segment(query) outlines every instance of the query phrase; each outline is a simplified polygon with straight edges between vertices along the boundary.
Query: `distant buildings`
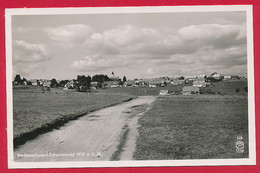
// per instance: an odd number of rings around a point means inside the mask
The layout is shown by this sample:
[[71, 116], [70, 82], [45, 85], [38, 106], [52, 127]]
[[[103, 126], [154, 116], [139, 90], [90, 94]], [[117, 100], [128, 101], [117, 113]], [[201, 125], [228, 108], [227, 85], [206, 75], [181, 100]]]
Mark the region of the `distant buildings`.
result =
[[98, 87], [98, 82], [91, 82], [90, 85], [90, 89], [97, 89]]
[[224, 80], [231, 80], [233, 78], [230, 76], [224, 76]]
[[74, 89], [76, 85], [76, 84], [74, 80], [70, 80], [65, 84], [64, 88], [67, 89]]
[[186, 82], [186, 80], [184, 79], [180, 79], [172, 78], [170, 84], [173, 85], [179, 85], [187, 83]]
[[[95, 75], [96, 78], [94, 79], [89, 76], [84, 76], [87, 80], [73, 79], [75, 80], [60, 80], [59, 82], [54, 79], [50, 80], [40, 79], [36, 79], [26, 80], [22, 82], [13, 81], [13, 85], [30, 85], [34, 86], [53, 87], [53, 81], [57, 81], [56, 82], [55, 86], [62, 87], [65, 89], [74, 89], [77, 91], [81, 91], [79, 87], [86, 87], [82, 91], [88, 90], [93, 90], [99, 88], [106, 88], [129, 87], [148, 87], [152, 88], [159, 87], [165, 87], [168, 85], [181, 85], [179, 91], [180, 93], [182, 87], [183, 89], [182, 94], [186, 95], [199, 92], [198, 88], [210, 86], [212, 82], [218, 82], [224, 80], [224, 81], [231, 80], [245, 80], [247, 77], [240, 77], [237, 75], [222, 75], [216, 72], [212, 73], [211, 75], [207, 76], [203, 74], [196, 76], [181, 76], [169, 78], [168, 76], [162, 77], [143, 79], [126, 80], [124, 76], [124, 83], [117, 75], [116, 77], [112, 71], [111, 79], [105, 75]], [[23, 80], [22, 76], [20, 80]]]
[[51, 81], [44, 81], [42, 85], [42, 86], [46, 87], [50, 87], [51, 83]]
[[[122, 85], [125, 87], [133, 87], [137, 86], [137, 81], [133, 80], [129, 80], [127, 81]], [[139, 82], [139, 81], [138, 80], [138, 82]]]

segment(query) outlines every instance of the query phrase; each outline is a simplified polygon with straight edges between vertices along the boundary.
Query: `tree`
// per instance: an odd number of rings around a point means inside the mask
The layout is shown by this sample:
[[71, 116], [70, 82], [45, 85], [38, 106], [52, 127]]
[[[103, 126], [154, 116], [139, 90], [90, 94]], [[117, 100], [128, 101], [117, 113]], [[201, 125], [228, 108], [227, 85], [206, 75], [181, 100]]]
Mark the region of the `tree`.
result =
[[51, 81], [50, 87], [57, 87], [58, 85], [58, 84], [57, 80], [53, 78]]
[[109, 81], [110, 80], [108, 76], [107, 75], [99, 74], [100, 75], [95, 75], [92, 77], [92, 81], [95, 82], [103, 83], [105, 81]]
[[60, 82], [60, 86], [63, 87], [70, 81], [68, 80], [61, 80]]
[[20, 85], [24, 85], [25, 83], [26, 82], [27, 82], [26, 78], [21, 77], [18, 73], [15, 77], [14, 82]]
[[247, 94], [248, 91], [248, 87], [245, 87], [244, 90]]
[[125, 76], [123, 78], [123, 82], [126, 82], [127, 80]]
[[21, 77], [18, 73], [15, 77], [14, 82], [18, 82], [16, 83], [21, 84], [22, 80], [21, 81]]
[[77, 81], [80, 86], [90, 87], [91, 79], [91, 77], [89, 76], [82, 75], [78, 75], [77, 77]]
[[236, 88], [235, 92], [236, 91], [237, 94], [240, 90], [240, 88]]

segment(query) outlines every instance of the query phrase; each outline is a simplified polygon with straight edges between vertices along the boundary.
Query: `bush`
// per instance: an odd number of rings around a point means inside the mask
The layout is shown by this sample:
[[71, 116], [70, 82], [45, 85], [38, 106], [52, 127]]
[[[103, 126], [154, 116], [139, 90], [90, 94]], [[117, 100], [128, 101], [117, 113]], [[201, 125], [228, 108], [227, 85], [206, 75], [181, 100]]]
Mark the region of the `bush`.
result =
[[245, 87], [244, 90], [247, 94], [248, 91], [248, 87]]
[[216, 93], [211, 90], [211, 89], [207, 89], [206, 92], [208, 94], [214, 94]]

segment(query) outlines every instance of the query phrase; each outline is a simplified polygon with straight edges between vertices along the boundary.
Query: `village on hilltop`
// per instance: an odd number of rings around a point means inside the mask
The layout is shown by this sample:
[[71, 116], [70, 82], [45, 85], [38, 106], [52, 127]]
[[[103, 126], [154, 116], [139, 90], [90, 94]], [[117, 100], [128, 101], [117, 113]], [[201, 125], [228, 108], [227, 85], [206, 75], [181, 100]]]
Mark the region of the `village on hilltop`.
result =
[[[94, 75], [93, 77], [82, 75], [78, 75], [77, 79], [67, 80], [62, 80], [50, 79], [52, 80], [44, 79], [33, 79], [29, 80], [17, 74], [13, 82], [13, 86], [19, 85], [23, 85], [40, 86], [47, 89], [61, 87], [65, 90], [74, 90], [78, 92], [85, 92], [98, 89], [99, 88], [107, 88], [130, 87], [150, 87], [148, 88], [164, 87], [169, 85], [185, 85], [182, 89], [182, 94], [185, 95], [195, 94], [199, 94], [200, 90], [199, 88], [206, 87], [210, 87], [212, 84], [212, 82], [216, 82], [232, 80], [246, 80], [246, 77], [241, 77], [237, 75], [222, 75], [216, 72], [215, 72], [208, 76], [204, 74], [197, 76], [180, 76], [171, 78], [166, 76], [167, 77], [162, 77], [146, 79], [141, 79], [127, 80], [125, 76], [121, 79], [120, 77], [114, 75], [113, 71], [111, 77], [109, 77], [106, 75]], [[162, 90], [161, 95], [168, 93], [168, 90]], [[191, 84], [187, 87], [185, 84]]]

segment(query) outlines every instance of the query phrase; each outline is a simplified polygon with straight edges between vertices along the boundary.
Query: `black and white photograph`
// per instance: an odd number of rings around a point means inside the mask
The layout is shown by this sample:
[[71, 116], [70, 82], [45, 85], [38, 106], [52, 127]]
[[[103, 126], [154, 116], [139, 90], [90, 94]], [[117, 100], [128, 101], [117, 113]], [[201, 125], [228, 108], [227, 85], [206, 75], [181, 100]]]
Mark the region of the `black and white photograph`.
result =
[[8, 160], [9, 168], [57, 168], [76, 167], [183, 166], [218, 165], [255, 165], [255, 121], [252, 6], [247, 5], [227, 6], [133, 7], [63, 8], [13, 9], [6, 9], [6, 48], [8, 131]]

